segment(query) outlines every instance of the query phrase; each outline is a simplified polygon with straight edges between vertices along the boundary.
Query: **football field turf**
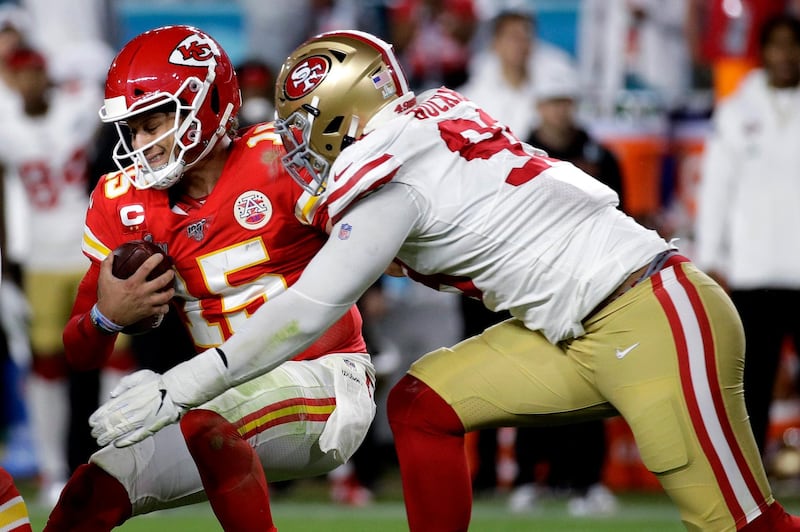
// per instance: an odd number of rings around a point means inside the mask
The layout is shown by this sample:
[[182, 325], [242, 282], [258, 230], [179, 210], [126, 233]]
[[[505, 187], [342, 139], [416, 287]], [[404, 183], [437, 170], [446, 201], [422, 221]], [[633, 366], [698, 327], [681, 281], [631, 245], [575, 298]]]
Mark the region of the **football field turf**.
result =
[[[685, 530], [681, 524], [676, 510], [662, 493], [628, 493], [619, 495], [620, 510], [611, 517], [577, 518], [567, 515], [565, 501], [556, 499], [540, 501], [536, 508], [524, 514], [513, 514], [507, 510], [505, 498], [476, 501], [470, 532], [511, 532], [534, 531], [585, 532], [680, 532]], [[304, 490], [300, 486], [289, 496], [276, 498], [273, 503], [273, 515], [280, 532], [398, 532], [407, 531], [403, 506], [399, 500], [379, 500], [366, 507], [360, 508], [345, 507], [321, 500], [313, 488], [310, 502], [303, 502]], [[222, 531], [206, 503], [189, 507], [137, 517], [117, 529], [123, 532], [216, 532]], [[47, 513], [34, 505], [30, 505], [33, 531], [42, 531]], [[782, 501], [789, 510], [796, 513], [800, 510], [800, 499], [783, 497]]]
[[[567, 515], [565, 503], [544, 503], [537, 509], [525, 514], [511, 514], [502, 501], [478, 501], [474, 508], [471, 531], [492, 531], [505, 532], [528, 531], [615, 532], [679, 532], [683, 530], [675, 510], [661, 497], [638, 496], [621, 500], [622, 507], [616, 516], [600, 518], [572, 518]], [[307, 532], [316, 531], [337, 532], [400, 532], [408, 530], [402, 505], [399, 501], [377, 502], [363, 508], [351, 508], [320, 502], [275, 501], [273, 511], [274, 518], [280, 532]], [[203, 504], [135, 518], [116, 530], [123, 532], [174, 532], [178, 531], [217, 532], [222, 530], [207, 505]], [[31, 507], [33, 531], [42, 530], [46, 516]]]

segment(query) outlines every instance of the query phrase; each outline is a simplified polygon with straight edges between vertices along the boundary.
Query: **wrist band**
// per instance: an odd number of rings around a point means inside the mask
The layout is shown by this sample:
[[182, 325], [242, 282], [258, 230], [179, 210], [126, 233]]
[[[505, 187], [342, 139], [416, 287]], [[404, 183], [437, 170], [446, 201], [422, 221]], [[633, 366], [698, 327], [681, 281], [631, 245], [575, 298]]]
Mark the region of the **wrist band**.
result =
[[106, 334], [113, 334], [121, 332], [124, 327], [117, 324], [102, 314], [97, 307], [97, 303], [91, 308], [90, 315], [90, 319], [92, 323], [97, 329]]

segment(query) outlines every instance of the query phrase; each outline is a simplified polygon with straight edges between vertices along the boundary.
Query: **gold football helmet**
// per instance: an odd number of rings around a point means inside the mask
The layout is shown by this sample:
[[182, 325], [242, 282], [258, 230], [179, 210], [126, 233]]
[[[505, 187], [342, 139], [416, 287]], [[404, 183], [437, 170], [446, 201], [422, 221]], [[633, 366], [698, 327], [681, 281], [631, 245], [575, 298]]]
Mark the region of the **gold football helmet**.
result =
[[391, 45], [368, 33], [357, 31], [334, 31], [315, 36], [298, 47], [283, 64], [276, 82], [276, 131], [280, 134], [287, 153], [282, 160], [287, 170], [303, 188], [313, 195], [319, 195], [324, 189], [330, 166], [342, 150], [361, 136], [368, 121], [389, 103], [410, 92], [407, 80], [393, 51]]

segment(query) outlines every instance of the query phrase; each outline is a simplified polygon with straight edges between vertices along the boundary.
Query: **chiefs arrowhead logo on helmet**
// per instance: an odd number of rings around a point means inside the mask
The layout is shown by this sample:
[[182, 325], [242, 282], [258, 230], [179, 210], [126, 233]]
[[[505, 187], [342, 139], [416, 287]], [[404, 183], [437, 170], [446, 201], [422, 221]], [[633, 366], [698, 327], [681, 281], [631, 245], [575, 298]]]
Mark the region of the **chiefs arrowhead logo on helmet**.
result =
[[[174, 64], [192, 66], [206, 66], [215, 64], [215, 48], [214, 43], [197, 35], [191, 35], [178, 44], [170, 55], [169, 62]], [[220, 53], [216, 52], [217, 56]]]
[[[130, 40], [116, 56], [107, 74], [104, 104], [99, 113], [102, 121], [115, 124], [119, 139], [112, 156], [123, 176], [137, 188], [165, 189], [175, 184], [185, 172], [208, 155], [220, 139], [227, 135], [232, 135], [236, 116], [241, 106], [241, 95], [234, 68], [227, 54], [211, 36], [193, 26], [171, 25], [147, 31]], [[131, 118], [167, 108], [174, 112], [173, 127], [166, 135], [173, 135], [175, 149], [170, 153], [169, 162], [156, 168], [151, 167], [145, 154], [153, 143], [133, 149], [127, 124]]]

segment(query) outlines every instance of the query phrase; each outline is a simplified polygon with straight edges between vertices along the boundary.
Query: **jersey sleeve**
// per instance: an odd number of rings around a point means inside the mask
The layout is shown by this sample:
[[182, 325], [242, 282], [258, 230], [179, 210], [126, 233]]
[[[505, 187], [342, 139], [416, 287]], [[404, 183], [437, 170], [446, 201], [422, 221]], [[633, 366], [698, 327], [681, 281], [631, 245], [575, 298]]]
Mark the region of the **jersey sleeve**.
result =
[[114, 237], [111, 221], [116, 219], [115, 205], [108, 196], [110, 191], [112, 196], [116, 184], [123, 177], [116, 172], [102, 177], [91, 195], [89, 208], [87, 210], [81, 247], [83, 252], [91, 261], [90, 267], [80, 283], [71, 314], [62, 334], [62, 338], [68, 363], [75, 369], [83, 371], [102, 367], [111, 355], [118, 335], [104, 334], [93, 325], [89, 316], [91, 308], [97, 302], [97, 292], [100, 264], [116, 245], [119, 237]]
[[116, 220], [117, 216], [114, 195], [118, 192], [129, 188], [121, 182], [124, 178], [120, 172], [114, 172], [103, 176], [91, 194], [90, 201], [86, 214], [82, 244], [82, 252], [94, 263], [99, 263], [120, 243], [118, 233], [112, 224], [112, 220]]
[[[328, 182], [328, 187], [320, 200], [317, 217], [324, 216], [332, 223], [336, 223], [350, 206], [361, 198], [365, 197], [391, 181], [403, 164], [400, 159], [388, 153], [379, 153], [365, 154], [360, 152], [360, 146], [356, 143], [350, 148], [354, 151], [344, 157], [340, 156], [333, 165]], [[315, 223], [322, 225], [318, 218]]]
[[112, 353], [117, 335], [103, 334], [92, 324], [89, 315], [91, 309], [97, 299], [97, 282], [99, 274], [99, 265], [93, 262], [79, 285], [78, 290], [71, 314], [62, 334], [62, 338], [68, 363], [76, 370], [83, 371], [102, 367]]

